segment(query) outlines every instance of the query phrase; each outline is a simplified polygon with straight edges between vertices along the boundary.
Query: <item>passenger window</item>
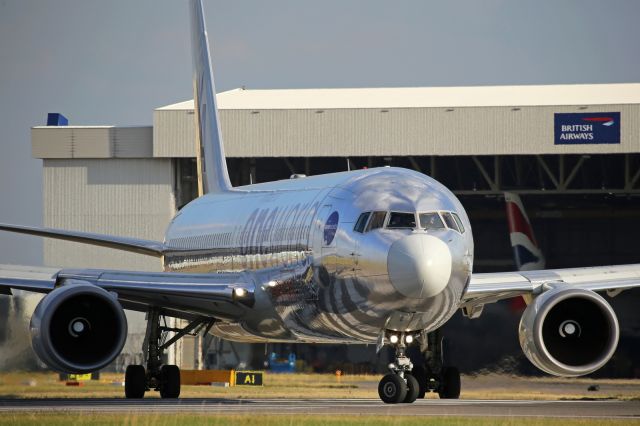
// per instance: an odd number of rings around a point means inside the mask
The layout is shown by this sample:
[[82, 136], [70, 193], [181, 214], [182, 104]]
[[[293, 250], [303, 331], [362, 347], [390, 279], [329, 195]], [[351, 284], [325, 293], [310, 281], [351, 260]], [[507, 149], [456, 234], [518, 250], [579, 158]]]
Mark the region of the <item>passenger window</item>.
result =
[[436, 229], [441, 229], [446, 228], [439, 214], [435, 212], [429, 213], [419, 213], [420, 224], [420, 228], [427, 230]]
[[387, 228], [394, 229], [412, 229], [416, 227], [415, 214], [411, 213], [405, 213], [391, 212]]
[[461, 234], [465, 232], [465, 229], [461, 220], [457, 214], [456, 213], [452, 213], [452, 215], [454, 218], [459, 228]]
[[371, 213], [372, 212], [363, 212], [359, 217], [354, 227], [354, 231], [356, 232], [363, 233], [368, 219]]
[[455, 230], [459, 232], [461, 232], [460, 231], [457, 224], [450, 213], [448, 212], [442, 212], [442, 216], [448, 228]]
[[381, 228], [384, 226], [384, 222], [386, 217], [386, 212], [374, 212], [371, 214], [371, 218], [368, 225], [366, 229], [366, 232], [379, 228]]

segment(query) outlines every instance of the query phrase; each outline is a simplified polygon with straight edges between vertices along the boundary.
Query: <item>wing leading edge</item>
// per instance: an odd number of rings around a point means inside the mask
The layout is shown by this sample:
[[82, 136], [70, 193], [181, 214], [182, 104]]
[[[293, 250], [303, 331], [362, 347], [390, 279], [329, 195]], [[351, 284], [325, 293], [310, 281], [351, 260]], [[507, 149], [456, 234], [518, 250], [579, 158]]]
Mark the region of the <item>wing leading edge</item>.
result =
[[568, 286], [595, 291], [606, 291], [612, 297], [624, 290], [640, 287], [640, 264], [626, 265], [557, 269], [530, 271], [473, 274], [462, 301], [463, 308], [470, 309], [501, 300], [518, 296], [534, 296], [543, 292], [552, 287], [561, 286]]
[[49, 228], [4, 224], [0, 224], [0, 230], [11, 232], [58, 239], [122, 250], [155, 257], [160, 257], [164, 254], [166, 247], [162, 242], [124, 237], [115, 236], [93, 233]]
[[236, 320], [255, 304], [254, 296], [256, 285], [254, 277], [249, 273], [188, 274], [169, 272], [145, 272], [91, 269], [61, 269], [6, 265], [0, 265], [0, 294], [11, 294], [11, 289], [16, 289], [44, 293], [48, 293], [62, 285], [85, 284], [94, 285], [117, 294], [118, 300], [124, 308], [137, 311], [146, 312], [151, 307], [159, 307], [168, 315], [188, 319], [201, 316], [214, 317], [223, 320]]

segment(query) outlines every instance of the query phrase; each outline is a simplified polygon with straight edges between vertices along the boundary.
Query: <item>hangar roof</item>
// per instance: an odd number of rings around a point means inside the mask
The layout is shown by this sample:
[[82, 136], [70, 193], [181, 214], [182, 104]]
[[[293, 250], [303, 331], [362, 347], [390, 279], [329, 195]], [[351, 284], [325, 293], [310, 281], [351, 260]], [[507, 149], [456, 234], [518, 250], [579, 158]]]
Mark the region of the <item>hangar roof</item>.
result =
[[[276, 109], [349, 109], [372, 108], [402, 108], [524, 106], [585, 105], [605, 105], [636, 104], [640, 103], [640, 82], [627, 84], [589, 84], [555, 85], [491, 86], [456, 87], [417, 87], [380, 88], [324, 89], [300, 89], [254, 90], [236, 89], [218, 93], [219, 109], [243, 110]], [[193, 110], [193, 101], [191, 100], [158, 108], [158, 110]]]

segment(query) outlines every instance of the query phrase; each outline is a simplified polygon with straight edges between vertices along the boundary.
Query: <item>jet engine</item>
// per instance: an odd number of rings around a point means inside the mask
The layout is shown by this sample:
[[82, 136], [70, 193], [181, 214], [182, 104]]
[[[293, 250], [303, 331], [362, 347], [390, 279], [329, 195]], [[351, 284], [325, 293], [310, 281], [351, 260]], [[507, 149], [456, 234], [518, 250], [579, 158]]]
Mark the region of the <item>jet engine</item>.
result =
[[602, 367], [611, 357], [616, 349], [619, 336], [619, 326], [615, 313], [603, 297], [592, 291], [581, 289], [559, 287], [545, 292], [533, 300], [524, 312], [519, 325], [519, 339], [523, 352], [536, 367], [550, 374], [558, 376], [579, 376], [588, 374]]
[[101, 369], [114, 360], [123, 348], [127, 335], [127, 321], [123, 309], [115, 296], [105, 290], [85, 282], [76, 282], [57, 288], [43, 298], [36, 308], [30, 322], [30, 327], [33, 349], [41, 360], [55, 370], [68, 373], [85, 373]]

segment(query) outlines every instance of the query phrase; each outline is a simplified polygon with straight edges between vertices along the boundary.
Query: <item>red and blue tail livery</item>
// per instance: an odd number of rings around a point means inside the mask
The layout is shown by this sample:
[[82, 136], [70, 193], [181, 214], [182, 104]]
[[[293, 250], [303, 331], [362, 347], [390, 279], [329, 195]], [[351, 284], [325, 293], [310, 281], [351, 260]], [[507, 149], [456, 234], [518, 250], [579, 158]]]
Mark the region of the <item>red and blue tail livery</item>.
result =
[[545, 260], [543, 255], [535, 238], [531, 224], [519, 196], [513, 193], [505, 192], [506, 210], [510, 235], [510, 241], [513, 250], [517, 268], [520, 271], [536, 270], [545, 268]]

